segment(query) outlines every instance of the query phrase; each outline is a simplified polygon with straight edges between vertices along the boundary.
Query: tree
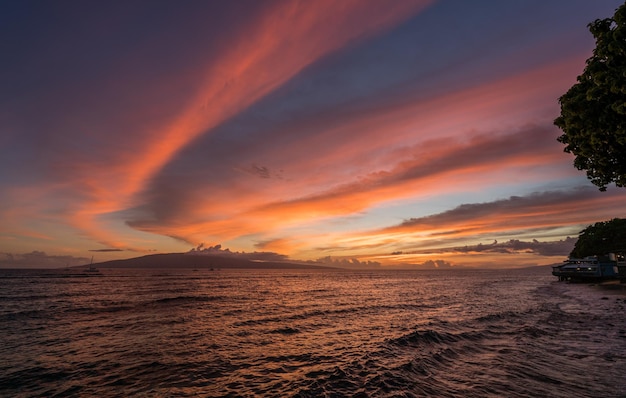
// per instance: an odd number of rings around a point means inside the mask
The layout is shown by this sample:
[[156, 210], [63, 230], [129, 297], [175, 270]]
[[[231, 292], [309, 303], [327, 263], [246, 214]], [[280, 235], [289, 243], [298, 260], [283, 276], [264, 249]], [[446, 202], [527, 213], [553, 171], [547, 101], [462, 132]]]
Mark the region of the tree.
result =
[[570, 254], [570, 257], [581, 258], [593, 255], [604, 255], [610, 253], [622, 252], [626, 251], [626, 219], [615, 218], [609, 221], [595, 223], [582, 230], [576, 243], [574, 248]]
[[604, 192], [608, 184], [613, 182], [619, 187], [626, 187], [626, 3], [616, 10], [613, 18], [598, 19], [587, 26], [597, 42], [591, 58], [587, 59], [584, 73], [577, 78], [577, 82], [569, 91], [559, 98], [562, 113], [553, 123], [564, 132], [557, 140], [566, 145], [564, 151], [575, 155], [574, 166], [580, 170], [586, 170], [587, 177]]

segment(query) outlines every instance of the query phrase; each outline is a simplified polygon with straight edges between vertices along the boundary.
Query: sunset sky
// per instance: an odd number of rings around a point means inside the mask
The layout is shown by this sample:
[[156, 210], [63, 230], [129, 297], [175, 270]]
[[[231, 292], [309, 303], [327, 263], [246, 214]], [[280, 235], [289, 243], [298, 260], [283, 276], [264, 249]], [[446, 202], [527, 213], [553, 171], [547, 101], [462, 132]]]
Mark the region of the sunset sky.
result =
[[579, 231], [591, 223], [626, 216], [626, 190], [611, 186], [602, 193], [572, 166], [574, 156], [563, 152], [553, 120], [559, 115], [558, 97], [574, 84], [595, 44], [586, 24], [597, 18], [611, 17], [621, 1], [596, 0], [452, 1], [390, 0], [240, 1], [8, 1], [0, 6], [2, 47], [0, 107], [0, 267], [29, 266], [47, 267], [83, 264], [93, 256], [98, 261], [220, 245], [234, 252], [270, 252], [296, 260], [346, 260], [389, 265], [499, 267], [539, 265], [562, 261], [572, 248]]

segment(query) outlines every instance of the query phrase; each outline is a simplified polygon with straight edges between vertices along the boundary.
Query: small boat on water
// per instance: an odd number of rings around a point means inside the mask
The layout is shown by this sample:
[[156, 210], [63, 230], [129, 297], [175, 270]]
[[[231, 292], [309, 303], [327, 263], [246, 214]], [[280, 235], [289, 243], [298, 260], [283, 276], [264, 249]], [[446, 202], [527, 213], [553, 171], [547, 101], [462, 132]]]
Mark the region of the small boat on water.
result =
[[590, 256], [583, 258], [570, 258], [565, 260], [563, 264], [553, 266], [552, 274], [558, 277], [560, 281], [572, 281], [587, 282], [617, 279], [623, 280], [626, 269], [626, 263], [623, 256], [611, 253], [604, 256]]
[[91, 262], [89, 266], [84, 272], [94, 274], [99, 274], [100, 272], [93, 264], [93, 258], [92, 256]]

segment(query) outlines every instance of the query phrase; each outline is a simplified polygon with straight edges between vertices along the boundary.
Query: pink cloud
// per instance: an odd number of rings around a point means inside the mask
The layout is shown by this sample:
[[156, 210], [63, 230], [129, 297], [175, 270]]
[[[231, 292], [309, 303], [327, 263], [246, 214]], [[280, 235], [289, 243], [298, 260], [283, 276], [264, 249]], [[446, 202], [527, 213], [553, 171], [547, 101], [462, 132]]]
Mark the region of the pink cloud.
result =
[[[529, 173], [533, 167], [539, 171], [532, 178], [549, 178], [548, 167], [561, 164], [565, 158], [557, 141], [557, 128], [533, 126], [515, 127], [514, 121], [525, 123], [538, 117], [531, 111], [536, 108], [543, 109], [549, 98], [545, 91], [556, 91], [564, 84], [562, 71], [575, 61], [569, 60], [485, 85], [428, 100], [394, 100], [395, 108], [383, 104], [375, 111], [337, 120], [327, 129], [294, 141], [288, 146], [261, 147], [263, 157], [277, 164], [270, 166], [250, 165], [246, 172], [219, 185], [209, 185], [205, 194], [201, 185], [188, 187], [181, 195], [189, 198], [169, 208], [172, 212], [169, 217], [152, 220], [134, 220], [131, 225], [141, 230], [177, 236], [192, 242], [202, 241], [201, 237], [208, 233], [216, 239], [232, 239], [238, 236], [281, 228], [314, 218], [342, 216], [356, 213], [392, 200], [418, 197], [434, 191], [453, 191], [461, 188], [476, 189], [482, 184], [491, 184], [501, 172]], [[272, 175], [272, 170], [280, 170], [281, 179], [256, 178], [250, 171], [260, 168], [266, 176]], [[508, 117], [513, 120], [506, 125], [500, 120]], [[480, 132], [486, 119], [488, 131]], [[443, 180], [456, 182], [442, 185]], [[160, 203], [168, 202], [160, 197]]]
[[119, 247], [113, 233], [104, 231], [97, 217], [133, 206], [133, 197], [145, 187], [147, 182], [183, 148], [198, 137], [266, 95], [317, 59], [348, 44], [392, 27], [423, 9], [431, 1], [397, 2], [391, 5], [373, 1], [343, 1], [340, 6], [331, 0], [299, 3], [275, 3], [235, 37], [231, 38], [221, 54], [207, 54], [206, 58], [198, 61], [206, 65], [204, 77], [198, 84], [197, 93], [189, 99], [178, 115], [171, 119], [163, 128], [147, 124], [146, 129], [122, 137], [125, 147], [111, 155], [106, 165], [82, 160], [80, 168], [72, 170], [74, 162], [59, 166], [72, 175], [87, 195], [85, 201], [77, 204], [70, 223], [110, 246]]

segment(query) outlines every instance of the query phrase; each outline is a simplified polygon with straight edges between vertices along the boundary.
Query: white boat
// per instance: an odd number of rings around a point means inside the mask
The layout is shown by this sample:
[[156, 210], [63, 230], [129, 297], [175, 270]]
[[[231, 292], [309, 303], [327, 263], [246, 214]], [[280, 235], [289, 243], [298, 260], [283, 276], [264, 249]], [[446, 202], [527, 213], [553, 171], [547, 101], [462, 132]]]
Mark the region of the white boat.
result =
[[594, 281], [612, 279], [619, 279], [619, 274], [618, 265], [620, 264], [615, 255], [612, 254], [607, 256], [591, 256], [583, 258], [570, 258], [565, 260], [563, 264], [553, 267], [552, 274], [558, 277], [560, 281]]

